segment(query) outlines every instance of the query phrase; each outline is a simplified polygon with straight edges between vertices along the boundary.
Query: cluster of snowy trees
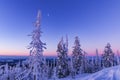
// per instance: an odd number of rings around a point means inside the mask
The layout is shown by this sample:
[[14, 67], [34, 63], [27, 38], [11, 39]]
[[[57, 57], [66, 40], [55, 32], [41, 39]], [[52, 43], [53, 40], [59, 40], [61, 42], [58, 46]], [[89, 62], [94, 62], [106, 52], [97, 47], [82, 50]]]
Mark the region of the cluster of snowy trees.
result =
[[104, 53], [100, 56], [98, 53], [98, 51], [96, 48], [96, 56], [92, 57], [89, 57], [85, 51], [81, 48], [80, 41], [77, 35], [75, 38], [75, 40], [72, 53], [70, 57], [68, 55], [68, 38], [66, 35], [66, 39], [65, 43], [62, 37], [61, 39], [57, 46], [57, 59], [53, 59], [55, 60], [52, 62], [52, 66], [48, 65], [51, 64], [51, 63], [47, 62], [43, 55], [44, 48], [45, 49], [46, 49], [45, 45], [47, 45], [40, 40], [41, 35], [41, 31], [40, 27], [41, 25], [40, 20], [41, 14], [39, 10], [38, 12], [37, 19], [35, 23], [35, 28], [32, 33], [31, 35], [32, 37], [32, 41], [30, 42], [30, 46], [27, 48], [30, 49], [30, 54], [28, 59], [21, 63], [20, 62], [15, 66], [9, 66], [8, 64], [0, 66], [0, 80], [47, 80], [50, 78], [54, 79], [61, 78], [65, 77], [70, 76], [73, 78], [75, 78], [76, 75], [86, 73], [91, 73], [96, 72], [104, 68], [110, 67], [112, 66], [119, 65], [119, 53], [116, 57], [111, 48], [111, 45], [108, 43], [105, 47]]
[[[102, 55], [98, 54], [98, 50], [96, 48], [96, 55], [94, 56], [88, 56], [86, 52], [82, 49], [81, 48], [80, 42], [78, 36], [77, 37], [76, 35], [75, 40], [73, 48], [72, 54], [68, 59], [68, 47], [65, 46], [66, 45], [68, 46], [68, 41], [65, 43], [63, 43], [63, 37], [62, 40], [59, 42], [58, 47], [58, 51], [57, 49], [58, 54], [57, 63], [57, 67], [56, 65], [57, 69], [56, 68], [57, 72], [57, 76], [60, 78], [70, 75], [74, 78], [77, 74], [89, 73], [93, 73], [98, 71], [104, 68], [111, 67], [117, 65], [119, 65], [119, 54], [117, 51], [117, 55], [114, 54], [111, 48], [111, 47], [110, 43], [106, 43], [108, 44], [106, 45], [104, 51]], [[68, 66], [69, 65], [71, 66]]]

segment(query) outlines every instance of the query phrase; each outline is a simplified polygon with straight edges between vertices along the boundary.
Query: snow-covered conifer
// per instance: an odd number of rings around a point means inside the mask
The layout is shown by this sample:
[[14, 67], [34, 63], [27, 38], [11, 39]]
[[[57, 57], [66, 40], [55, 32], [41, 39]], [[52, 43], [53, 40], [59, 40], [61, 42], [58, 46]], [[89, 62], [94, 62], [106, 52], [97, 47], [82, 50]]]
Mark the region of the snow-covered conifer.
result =
[[68, 62], [68, 40], [66, 37], [66, 43], [64, 43], [63, 38], [62, 38], [57, 47], [57, 62], [56, 71], [58, 78], [66, 77], [69, 73]]
[[72, 55], [73, 69], [74, 69], [76, 74], [80, 73], [81, 70], [80, 69], [82, 65], [83, 61], [83, 50], [81, 48], [80, 42], [78, 37], [75, 37], [75, 40], [73, 50]]
[[41, 24], [41, 20], [40, 22], [41, 14], [39, 10], [38, 12], [37, 19], [35, 23], [35, 28], [32, 33], [31, 36], [32, 36], [32, 40], [29, 47], [30, 51], [29, 59], [25, 62], [27, 62], [27, 67], [23, 72], [18, 75], [17, 75], [16, 79], [19, 80], [27, 80], [25, 79], [30, 80], [45, 80], [46, 76], [45, 78], [45, 71], [46, 73], [45, 69], [46, 71], [45, 67], [46, 69], [45, 60], [43, 56], [43, 49], [45, 49], [44, 45], [47, 45], [40, 40], [41, 34], [41, 30], [40, 28]]
[[107, 43], [106, 47], [105, 45], [104, 53], [102, 55], [102, 62], [104, 66], [105, 67], [109, 67], [113, 66], [114, 62], [114, 54], [111, 48], [111, 47], [110, 43]]

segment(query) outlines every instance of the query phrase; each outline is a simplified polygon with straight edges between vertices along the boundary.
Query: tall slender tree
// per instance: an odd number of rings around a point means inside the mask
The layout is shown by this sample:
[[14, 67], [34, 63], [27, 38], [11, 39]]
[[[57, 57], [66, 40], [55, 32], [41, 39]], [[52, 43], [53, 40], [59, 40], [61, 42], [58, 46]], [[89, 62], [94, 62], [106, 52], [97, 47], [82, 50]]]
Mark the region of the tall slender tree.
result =
[[30, 51], [29, 59], [25, 62], [29, 63], [27, 64], [27, 68], [15, 78], [18, 80], [27, 80], [25, 79], [30, 80], [45, 80], [45, 73], [44, 75], [45, 71], [45, 62], [43, 54], [43, 49], [45, 49], [47, 48], [43, 46], [47, 44], [43, 43], [40, 39], [41, 35], [41, 28], [40, 30], [41, 23], [41, 19], [40, 21], [41, 17], [41, 13], [42, 12], [38, 11], [37, 19], [35, 23], [35, 28], [32, 33], [31, 36], [32, 36], [32, 40], [29, 47]]
[[68, 40], [66, 37], [66, 43], [64, 43], [63, 38], [62, 38], [57, 47], [58, 48], [57, 51], [57, 62], [56, 71], [58, 78], [67, 77], [65, 76], [69, 75], [68, 61]]
[[110, 43], [106, 43], [108, 44], [106, 45], [104, 50], [104, 54], [102, 54], [102, 62], [104, 67], [110, 67], [114, 65], [114, 54], [111, 48], [111, 47]]
[[83, 50], [79, 47], [81, 47], [80, 42], [78, 37], [76, 35], [75, 40], [73, 49], [72, 56], [73, 68], [76, 74], [79, 74], [81, 70], [80, 69], [82, 65], [83, 61]]
[[87, 54], [84, 50], [83, 58], [83, 62], [82, 66], [83, 68], [82, 69], [84, 73], [87, 72], [88, 67], [88, 63]]
[[118, 66], [120, 64], [120, 60], [119, 57], [120, 59], [119, 51], [117, 49], [116, 60]]
[[99, 56], [98, 49], [96, 49], [96, 55], [94, 67], [95, 68], [95, 72], [100, 70], [100, 60]]

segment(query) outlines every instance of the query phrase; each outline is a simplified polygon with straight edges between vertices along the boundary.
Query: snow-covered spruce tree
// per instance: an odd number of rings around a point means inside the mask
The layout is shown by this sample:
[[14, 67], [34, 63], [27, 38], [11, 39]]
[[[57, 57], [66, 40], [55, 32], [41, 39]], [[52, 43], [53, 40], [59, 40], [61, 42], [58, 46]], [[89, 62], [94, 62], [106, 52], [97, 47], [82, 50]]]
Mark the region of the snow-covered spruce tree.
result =
[[75, 72], [75, 74], [79, 74], [81, 71], [80, 67], [81, 68], [82, 67], [83, 59], [83, 50], [79, 47], [81, 47], [79, 40], [79, 38], [77, 37], [75, 37], [75, 40], [73, 49], [72, 56], [73, 68]]
[[103, 67], [110, 67], [114, 65], [114, 54], [111, 48], [111, 47], [110, 43], [106, 43], [108, 44], [106, 45], [104, 50], [104, 54], [102, 54], [102, 61]]
[[57, 47], [57, 59], [56, 72], [58, 74], [56, 74], [58, 78], [60, 78], [65, 77], [69, 75], [68, 61], [68, 41], [66, 38], [66, 43], [64, 43], [63, 38], [62, 38]]
[[45, 69], [46, 71], [45, 67], [46, 68], [45, 62], [43, 54], [43, 49], [45, 49], [44, 45], [47, 45], [40, 40], [41, 35], [41, 31], [40, 27], [41, 25], [40, 21], [41, 15], [40, 11], [38, 11], [37, 19], [35, 23], [35, 28], [32, 33], [31, 36], [32, 36], [32, 40], [29, 47], [30, 51], [29, 59], [26, 61], [27, 63], [25, 70], [18, 75], [16, 76], [16, 80], [46, 80], [45, 73], [46, 75], [45, 71], [46, 73]]

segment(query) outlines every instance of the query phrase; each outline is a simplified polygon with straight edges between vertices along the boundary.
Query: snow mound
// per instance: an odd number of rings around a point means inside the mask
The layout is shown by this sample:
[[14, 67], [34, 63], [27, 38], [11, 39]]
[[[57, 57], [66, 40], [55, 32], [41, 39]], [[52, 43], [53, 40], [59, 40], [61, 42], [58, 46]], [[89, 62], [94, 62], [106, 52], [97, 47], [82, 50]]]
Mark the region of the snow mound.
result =
[[81, 79], [81, 78], [77, 80], [120, 80], [120, 65], [118, 66], [112, 67], [104, 69], [100, 71], [87, 76]]

